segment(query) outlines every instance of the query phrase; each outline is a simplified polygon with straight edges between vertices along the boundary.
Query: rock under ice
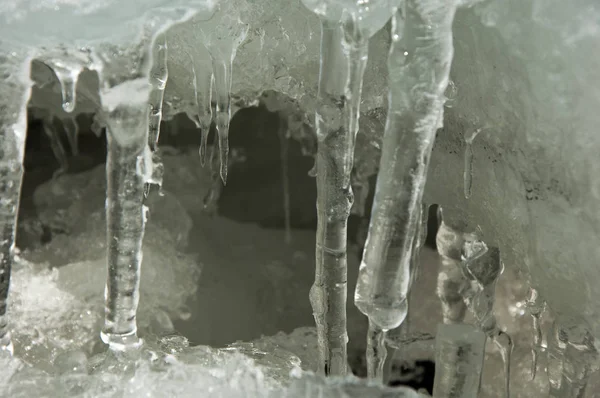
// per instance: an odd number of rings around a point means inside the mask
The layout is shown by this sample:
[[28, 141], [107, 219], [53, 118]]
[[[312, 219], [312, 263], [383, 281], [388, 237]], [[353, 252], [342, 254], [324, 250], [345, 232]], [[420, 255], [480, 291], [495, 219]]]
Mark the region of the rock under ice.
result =
[[[600, 276], [598, 240], [600, 236], [600, 164], [597, 160], [600, 95], [600, 5], [594, 0], [264, 0], [30, 1], [0, 0], [0, 311], [1, 389], [6, 396], [33, 396], [41, 387], [54, 396], [199, 396], [383, 396], [416, 397], [425, 392], [384, 387], [386, 364], [415, 344], [431, 345], [437, 363], [433, 397], [474, 397], [482, 393], [488, 340], [502, 356], [502, 381], [494, 396], [529, 396], [510, 385], [517, 378], [548, 378], [546, 394], [556, 397], [581, 397], [593, 393], [600, 335]], [[237, 343], [226, 348], [193, 347], [175, 333], [172, 318], [185, 305], [181, 292], [193, 292], [197, 276], [160, 277], [167, 267], [188, 269], [176, 249], [180, 231], [157, 232], [151, 215], [162, 205], [155, 199], [170, 175], [160, 143], [161, 123], [183, 113], [198, 127], [198, 157], [211, 171], [204, 208], [212, 209], [239, 159], [229, 148], [230, 120], [238, 109], [259, 105], [278, 115], [283, 188], [287, 243], [291, 242], [288, 142], [295, 139], [315, 161], [317, 223], [314, 282], [305, 300], [310, 300], [316, 328], [315, 367], [303, 366], [297, 345], [282, 351], [272, 342]], [[68, 153], [79, 153], [79, 114], [93, 114], [95, 132], [106, 131], [107, 155], [103, 189], [78, 201], [103, 199], [104, 211], [97, 212], [93, 228], [105, 230], [100, 265], [86, 244], [80, 259], [69, 258], [51, 271], [19, 258], [15, 244], [23, 175], [28, 112], [40, 120], [61, 167], [54, 177], [57, 182], [68, 169]], [[408, 321], [419, 309], [414, 290], [431, 269], [419, 267], [430, 205], [439, 205], [437, 290], [426, 294], [438, 301], [443, 315], [433, 337], [412, 332]], [[528, 340], [513, 338], [498, 319], [497, 289], [504, 269], [517, 273], [532, 293], [522, 305], [534, 324]], [[369, 381], [352, 379], [348, 366], [348, 297], [369, 322], [364, 338]], [[366, 240], [354, 291], [349, 292], [348, 219], [352, 213], [364, 219]], [[527, 343], [531, 363], [528, 375], [512, 373], [514, 348]], [[169, 283], [188, 287], [175, 294], [168, 293]], [[137, 318], [148, 311], [155, 327]], [[100, 336], [107, 347], [94, 348], [94, 336]], [[65, 130], [69, 150], [59, 136], [58, 127]], [[374, 192], [372, 210], [365, 209], [370, 192]], [[211, 127], [216, 133], [215, 144], [209, 145]], [[144, 287], [148, 272], [156, 283]], [[76, 278], [98, 272], [99, 278]]]

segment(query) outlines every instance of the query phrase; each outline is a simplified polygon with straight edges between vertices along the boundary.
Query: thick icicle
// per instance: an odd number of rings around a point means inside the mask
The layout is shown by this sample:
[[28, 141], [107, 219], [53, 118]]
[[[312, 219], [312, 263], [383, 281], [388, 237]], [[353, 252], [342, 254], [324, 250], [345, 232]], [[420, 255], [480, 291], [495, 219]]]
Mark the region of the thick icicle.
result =
[[406, 0], [404, 7], [397, 12], [393, 19], [392, 44], [388, 62], [390, 81], [389, 104], [382, 154], [368, 238], [360, 268], [355, 297], [357, 307], [384, 330], [398, 327], [406, 316], [406, 301], [411, 278], [410, 271], [413, 244], [419, 223], [421, 204], [433, 141], [442, 118], [444, 94], [448, 81], [453, 52], [452, 39], [452, 25], [456, 5], [454, 1], [434, 0]]
[[279, 123], [278, 135], [280, 143], [280, 151], [282, 167], [281, 168], [281, 173], [283, 192], [283, 204], [285, 228], [285, 240], [288, 244], [292, 242], [291, 229], [291, 223], [290, 194], [288, 169], [289, 169], [288, 160], [289, 144], [288, 129], [287, 122], [282, 118], [280, 118]]
[[528, 311], [532, 318], [533, 337], [532, 348], [531, 352], [532, 356], [531, 379], [535, 379], [537, 371], [537, 363], [539, 351], [542, 349], [541, 344], [542, 344], [541, 315], [545, 307], [545, 302], [540, 298], [536, 289], [530, 288], [526, 306]]
[[150, 110], [149, 117], [149, 131], [148, 136], [150, 149], [155, 152], [158, 143], [160, 132], [160, 126], [162, 119], [162, 111], [164, 92], [168, 78], [167, 58], [168, 50], [165, 34], [156, 39], [153, 47], [152, 56], [153, 64], [150, 73], [150, 84], [152, 88], [150, 92], [149, 103]]
[[31, 86], [30, 75], [30, 59], [13, 59], [13, 56], [5, 57], [0, 56], [0, 89], [2, 96], [2, 103], [0, 107], [0, 272], [0, 350], [12, 355], [13, 347], [7, 315], [7, 301], [10, 284], [11, 271], [13, 266], [17, 219], [23, 175], [23, 164], [27, 123], [27, 103], [29, 99]]
[[105, 293], [105, 323], [101, 335], [103, 341], [113, 350], [122, 350], [132, 347], [137, 347], [141, 342], [137, 336], [136, 314], [139, 298], [140, 269], [142, 258], [142, 243], [145, 225], [147, 208], [143, 205], [145, 184], [152, 174], [152, 160], [148, 146], [149, 100], [150, 88], [147, 78], [139, 78], [134, 80], [126, 81], [103, 92], [101, 97], [106, 116], [108, 148], [107, 169], [107, 247], [108, 277]]
[[199, 152], [202, 166], [205, 165], [208, 140], [213, 117], [212, 104], [212, 93], [214, 77], [211, 69], [201, 69], [199, 73], [195, 67], [192, 60], [193, 83], [195, 92], [195, 97], [198, 113], [198, 122], [200, 126], [202, 136], [200, 148]]
[[474, 326], [465, 324], [439, 324], [436, 336], [436, 367], [433, 394], [434, 398], [470, 398], [479, 396], [480, 383], [485, 353], [486, 335]]

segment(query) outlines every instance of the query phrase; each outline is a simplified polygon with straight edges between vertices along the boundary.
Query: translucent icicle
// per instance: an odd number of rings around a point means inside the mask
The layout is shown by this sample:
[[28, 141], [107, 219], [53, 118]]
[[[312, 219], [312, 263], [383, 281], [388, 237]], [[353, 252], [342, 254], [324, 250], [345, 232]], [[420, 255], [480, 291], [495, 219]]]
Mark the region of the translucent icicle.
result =
[[202, 166], [205, 165], [208, 140], [213, 117], [212, 104], [212, 94], [214, 77], [211, 69], [204, 69], [197, 72], [192, 59], [193, 82], [194, 86], [196, 103], [199, 114], [198, 118], [198, 122], [200, 125], [202, 136], [200, 148], [199, 152]]
[[[354, 40], [356, 32], [343, 31], [338, 24], [322, 20], [321, 57], [316, 125], [318, 144], [316, 163], [317, 193], [317, 210], [318, 220], [316, 246], [316, 273], [310, 296], [318, 331], [321, 363], [325, 374], [344, 375], [347, 371], [347, 359], [346, 346], [347, 342], [346, 321], [347, 274], [346, 242], [347, 238], [347, 222], [353, 200], [353, 196], [350, 179], [353, 163], [355, 138], [358, 130], [359, 109], [364, 71], [367, 59], [368, 43], [367, 38], [362, 41]], [[340, 70], [347, 70], [346, 78], [342, 80]]]
[[437, 331], [435, 352], [436, 356], [436, 367], [433, 394], [434, 398], [467, 398], [478, 396], [485, 352], [486, 335], [474, 326], [465, 324], [440, 324]]
[[74, 111], [76, 104], [76, 88], [79, 75], [82, 69], [81, 65], [75, 62], [66, 62], [59, 58], [58, 58], [47, 61], [47, 63], [53, 70], [59, 82], [61, 90], [62, 100], [62, 107], [65, 112], [70, 113]]
[[531, 379], [534, 380], [537, 372], [537, 366], [538, 354], [541, 349], [542, 340], [541, 321], [541, 315], [545, 307], [545, 302], [540, 298], [536, 289], [530, 288], [526, 306], [532, 318], [533, 338], [532, 351], [531, 349], [532, 356]]
[[70, 146], [71, 152], [75, 156], [79, 155], [79, 147], [78, 143], [79, 133], [79, 126], [76, 119], [73, 117], [69, 118], [63, 119], [63, 126]]
[[220, 178], [219, 170], [220, 161], [218, 156], [215, 156], [217, 149], [216, 145], [211, 146], [209, 160], [211, 176], [211, 185], [203, 201], [203, 210], [210, 215], [216, 215], [218, 208], [218, 201], [222, 190], [223, 184]]
[[472, 144], [474, 140], [481, 130], [482, 129], [478, 129], [473, 132], [465, 137], [465, 142], [464, 169], [464, 195], [466, 199], [469, 199], [471, 195], [472, 181], [472, 167], [473, 157]]
[[368, 238], [360, 268], [355, 298], [356, 306], [374, 322], [384, 329], [398, 328], [406, 316], [406, 302], [410, 281], [410, 266], [414, 239], [419, 225], [419, 216], [431, 151], [437, 130], [441, 123], [445, 91], [448, 81], [453, 52], [452, 39], [452, 24], [456, 5], [453, 1], [431, 0], [422, 1], [408, 0], [393, 18], [392, 43], [388, 63], [390, 84], [388, 116], [384, 136], [384, 141]]
[[0, 350], [12, 355], [13, 348], [7, 314], [7, 301], [10, 284], [11, 271], [14, 261], [14, 252], [17, 224], [17, 219], [23, 175], [23, 164], [27, 124], [27, 104], [29, 99], [31, 86], [30, 75], [30, 59], [4, 59], [0, 66], [0, 90], [3, 94], [1, 99], [0, 114], [0, 279]]
[[144, 186], [152, 174], [152, 163], [148, 145], [149, 104], [143, 101], [132, 103], [126, 102], [130, 92], [150, 91], [147, 80], [141, 78], [120, 84], [102, 95], [102, 99], [106, 115], [108, 148], [107, 169], [107, 247], [108, 277], [105, 293], [105, 323], [101, 335], [103, 341], [113, 350], [118, 351], [137, 346], [142, 343], [137, 336], [136, 314], [139, 300], [139, 287], [142, 256], [142, 242], [144, 234], [147, 208], [143, 205], [144, 195]]
[[167, 58], [168, 54], [166, 35], [163, 35], [155, 40], [152, 53], [153, 64], [150, 73], [150, 83], [152, 87], [149, 100], [150, 111], [149, 118], [149, 130], [148, 137], [151, 151], [155, 151], [158, 143], [160, 132], [160, 126], [162, 119], [162, 111], [164, 92], [168, 78]]
[[285, 240], [288, 244], [292, 242], [291, 229], [291, 217], [290, 198], [289, 175], [288, 171], [289, 167], [288, 163], [289, 161], [288, 155], [289, 149], [289, 142], [287, 122], [282, 118], [280, 118], [279, 124], [278, 135], [280, 143], [280, 151], [282, 167], [281, 168], [281, 174], [283, 190], [283, 204], [285, 228]]
[[379, 382], [383, 382], [383, 376], [384, 366], [387, 356], [387, 351], [385, 343], [386, 332], [370, 321], [367, 337], [367, 351], [366, 353], [368, 378]]
[[227, 180], [229, 145], [229, 125], [231, 114], [231, 100], [230, 96], [232, 81], [232, 66], [235, 55], [235, 51], [228, 57], [224, 57], [212, 55], [213, 59], [213, 69], [216, 98], [216, 114], [215, 116], [218, 139], [220, 166], [220, 176], [225, 185]]

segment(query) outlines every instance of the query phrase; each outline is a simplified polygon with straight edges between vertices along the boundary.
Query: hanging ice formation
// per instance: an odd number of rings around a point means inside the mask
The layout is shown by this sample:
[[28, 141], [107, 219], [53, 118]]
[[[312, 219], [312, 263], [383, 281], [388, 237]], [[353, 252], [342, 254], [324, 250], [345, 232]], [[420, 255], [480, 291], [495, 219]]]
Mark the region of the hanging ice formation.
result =
[[452, 41], [452, 23], [456, 6], [455, 2], [438, 0], [428, 1], [406, 0], [393, 17], [392, 34], [392, 43], [388, 60], [389, 82], [388, 116], [384, 134], [382, 153], [371, 219], [355, 294], [355, 303], [361, 312], [369, 317], [370, 324], [380, 329], [384, 333], [401, 325], [407, 315], [409, 290], [413, 279], [414, 267], [413, 251], [418, 250], [420, 243], [416, 243], [421, 219], [423, 193], [430, 155], [436, 131], [441, 125], [445, 90], [448, 82], [453, 52]]
[[[216, 95], [215, 100], [216, 104], [214, 118], [218, 137], [220, 168], [220, 175], [224, 185], [227, 180], [228, 159], [229, 151], [229, 126], [231, 115], [231, 101], [232, 69], [237, 50], [241, 43], [245, 40], [249, 27], [241, 18], [245, 7], [233, 2], [221, 2], [217, 7], [215, 15], [209, 20], [198, 25], [203, 37], [204, 44], [210, 54], [212, 61], [212, 77], [210, 82], [214, 84], [214, 88]], [[207, 86], [210, 91], [211, 84], [206, 85], [207, 74], [198, 76], [198, 70], [195, 70], [196, 76], [202, 78], [202, 84], [195, 83], [198, 87], [202, 86], [205, 91]], [[203, 134], [203, 140], [201, 146], [201, 152], [206, 149], [206, 143], [209, 127]], [[206, 96], [201, 101], [206, 107]], [[208, 104], [210, 104], [210, 93], [209, 98]]]
[[204, 166], [206, 161], [206, 152], [208, 143], [208, 139], [213, 116], [212, 105], [212, 94], [214, 77], [212, 73], [212, 68], [201, 68], [198, 72], [197, 70], [192, 57], [190, 56], [192, 63], [193, 84], [194, 88], [196, 105], [198, 113], [198, 123], [202, 134], [199, 152], [202, 166]]
[[347, 222], [353, 200], [353, 195], [350, 180], [353, 165], [355, 140], [358, 128], [363, 77], [368, 57], [368, 41], [389, 19], [393, 10], [390, 1], [360, 1], [348, 0], [343, 2], [303, 0], [304, 5], [321, 18], [321, 52], [317, 106], [315, 121], [318, 145], [316, 163], [318, 225], [317, 229], [315, 281], [309, 294], [318, 331], [321, 371], [326, 374], [343, 375], [347, 373], [347, 358], [346, 347], [347, 341], [346, 318], [347, 276], [346, 252]]

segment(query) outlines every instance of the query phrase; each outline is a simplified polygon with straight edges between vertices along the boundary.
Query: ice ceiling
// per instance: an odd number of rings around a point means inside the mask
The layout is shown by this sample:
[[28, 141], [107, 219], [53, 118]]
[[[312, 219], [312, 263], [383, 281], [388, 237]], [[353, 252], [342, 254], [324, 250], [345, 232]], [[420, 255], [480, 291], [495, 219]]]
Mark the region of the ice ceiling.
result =
[[[95, 113], [97, 125], [108, 130], [106, 221], [108, 277], [102, 338], [123, 367], [129, 351], [144, 349], [135, 332], [147, 207], [144, 200], [150, 185], [162, 183], [159, 142], [160, 123], [184, 112], [204, 132], [201, 156], [205, 161], [208, 131], [212, 123], [217, 129], [221, 180], [227, 181], [229, 120], [237, 109], [261, 103], [281, 116], [290, 137], [315, 144], [318, 221], [315, 282], [309, 295], [318, 331], [320, 374], [335, 376], [347, 375], [346, 298], [347, 294], [346, 229], [349, 212], [363, 214], [370, 177], [377, 175], [374, 202], [354, 302], [369, 319], [367, 358], [371, 381], [381, 380], [387, 342], [406, 318], [409, 292], [418, 272], [418, 257], [426, 231], [426, 205], [440, 204], [444, 220], [436, 238], [442, 261], [438, 287], [444, 318], [436, 337], [436, 397], [471, 397], [477, 394], [486, 338], [498, 345], [509, 368], [512, 339], [497, 325], [492, 311], [495, 284], [504, 267], [520, 269], [532, 287], [528, 308], [536, 323], [545, 303], [553, 315], [555, 336], [543, 345], [537, 331], [531, 346], [535, 355], [546, 352], [562, 364], [562, 373], [550, 375], [552, 396], [583, 396], [588, 377], [597, 367], [596, 343], [600, 335], [599, 245], [600, 192], [597, 129], [600, 124], [600, 6], [593, 0], [562, 2], [551, 0], [310, 0], [296, 1], [238, 0], [0, 1], [0, 135], [0, 239], [0, 343], [9, 354], [13, 349], [9, 331], [14, 327], [6, 313], [21, 181], [27, 110], [62, 120], [75, 143], [77, 134], [74, 118], [79, 113]], [[187, 348], [177, 348], [184, 353], [167, 373], [186, 362]], [[464, 323], [466, 309], [472, 311], [474, 327]], [[417, 396], [409, 390], [396, 390], [396, 396]], [[52, 85], [53, 71], [61, 85]], [[235, 366], [216, 361], [210, 366]]]

